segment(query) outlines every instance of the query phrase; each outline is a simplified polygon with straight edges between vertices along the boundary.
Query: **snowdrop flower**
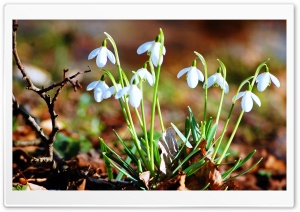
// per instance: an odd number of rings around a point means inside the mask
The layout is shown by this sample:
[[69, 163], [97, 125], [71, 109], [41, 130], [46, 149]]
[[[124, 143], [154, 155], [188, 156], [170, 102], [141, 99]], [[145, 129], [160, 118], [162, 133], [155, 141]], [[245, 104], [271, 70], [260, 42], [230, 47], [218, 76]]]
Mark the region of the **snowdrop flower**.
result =
[[204, 77], [202, 73], [199, 69], [196, 68], [196, 60], [194, 60], [192, 66], [187, 68], [182, 69], [179, 73], [178, 72], [177, 78], [179, 78], [186, 73], [187, 73], [187, 82], [189, 87], [191, 88], [195, 88], [198, 84], [198, 82], [199, 80], [203, 82], [204, 81]]
[[[255, 94], [250, 91], [246, 91], [244, 92], [239, 92], [236, 97], [236, 101], [237, 100], [242, 97], [243, 97], [242, 99], [241, 106], [244, 111], [247, 112], [251, 111], [253, 107], [253, 100], [254, 100], [260, 108], [261, 104], [260, 100]], [[234, 96], [232, 100], [234, 103], [235, 96]]]
[[269, 73], [269, 70], [267, 66], [266, 67], [266, 72], [262, 73], [263, 74], [258, 75], [257, 79], [256, 77], [257, 87], [258, 91], [263, 92], [267, 87], [268, 86], [271, 84], [271, 80], [277, 87], [280, 87], [280, 83], [278, 79], [273, 75]]
[[110, 96], [116, 94], [119, 90], [123, 89], [122, 88], [121, 84], [116, 84], [116, 87], [114, 86], [109, 87], [109, 89], [107, 89], [105, 94], [106, 96]]
[[[227, 82], [225, 80], [225, 84], [224, 83], [224, 79], [220, 72], [221, 72], [221, 71], [220, 67], [217, 72], [217, 73], [214, 74], [207, 79], [208, 81], [208, 88], [212, 86], [212, 85], [219, 86], [223, 89], [224, 89], [223, 86], [224, 84], [225, 86], [225, 91], [223, 92], [228, 93], [229, 91], [229, 87]], [[205, 88], [205, 84], [204, 83], [203, 88]]]
[[156, 66], [161, 65], [163, 61], [163, 55], [167, 54], [166, 53], [166, 50], [164, 46], [163, 45], [162, 55], [159, 62], [158, 62], [160, 55], [160, 49], [161, 45], [160, 40], [160, 36], [157, 36], [155, 40], [156, 41], [150, 41], [145, 43], [138, 47], [137, 52], [137, 54], [141, 54], [147, 51], [147, 53], [150, 53], [151, 51], [151, 60], [155, 67]]
[[152, 74], [150, 74], [150, 72], [145, 68], [147, 67], [142, 67], [144, 68], [139, 69], [132, 78], [131, 80], [131, 84], [132, 84], [134, 80], [135, 80], [138, 85], [139, 81], [139, 76], [141, 79], [145, 79], [152, 87], [154, 83], [154, 78]]
[[129, 101], [131, 105], [135, 108], [139, 107], [142, 98], [142, 94], [140, 90], [135, 83], [136, 83], [134, 80], [133, 84], [130, 85], [125, 87], [118, 91], [115, 97], [117, 99], [122, 98], [120, 97], [124, 97], [126, 98], [127, 94], [129, 97]]
[[114, 54], [111, 51], [107, 49], [106, 44], [106, 40], [104, 40], [101, 47], [95, 49], [89, 54], [88, 59], [89, 61], [97, 56], [96, 61], [97, 66], [100, 68], [104, 67], [105, 66], [107, 62], [107, 57], [114, 65], [116, 61]]
[[104, 74], [99, 81], [95, 81], [89, 84], [86, 89], [88, 91], [94, 90], [94, 98], [96, 102], [100, 102], [104, 99], [110, 98], [112, 94], [111, 92], [107, 92], [109, 89], [108, 85], [107, 85], [104, 80], [105, 80]]

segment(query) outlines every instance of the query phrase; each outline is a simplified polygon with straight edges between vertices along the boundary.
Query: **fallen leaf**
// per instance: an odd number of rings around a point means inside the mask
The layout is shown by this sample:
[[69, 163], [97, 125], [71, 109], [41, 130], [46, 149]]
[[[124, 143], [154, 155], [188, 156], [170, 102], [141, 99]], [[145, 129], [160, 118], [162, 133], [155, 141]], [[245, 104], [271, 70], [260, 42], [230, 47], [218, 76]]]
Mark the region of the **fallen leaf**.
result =
[[178, 152], [178, 146], [176, 138], [176, 133], [174, 129], [170, 127], [167, 131], [163, 133], [162, 137], [159, 140], [158, 144], [161, 150], [161, 154], [160, 155], [161, 159], [160, 170], [162, 174], [162, 176], [168, 176], [172, 171], [168, 168], [177, 154]]

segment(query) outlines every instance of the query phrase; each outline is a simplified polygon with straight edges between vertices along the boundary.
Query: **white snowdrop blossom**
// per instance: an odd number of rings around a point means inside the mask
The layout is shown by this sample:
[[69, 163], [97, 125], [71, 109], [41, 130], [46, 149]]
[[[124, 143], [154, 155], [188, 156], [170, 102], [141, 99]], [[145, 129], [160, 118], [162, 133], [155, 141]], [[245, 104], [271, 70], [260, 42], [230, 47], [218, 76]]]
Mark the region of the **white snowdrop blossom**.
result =
[[132, 78], [131, 81], [131, 85], [135, 79], [137, 85], [139, 82], [139, 76], [141, 79], [145, 79], [148, 82], [150, 86], [153, 86], [154, 82], [154, 78], [152, 74], [145, 68], [142, 68], [138, 70]]
[[[167, 54], [166, 53], [166, 48], [163, 46], [162, 54], [161, 57], [160, 57], [160, 53], [161, 43], [158, 41], [150, 41], [148, 42], [147, 42], [138, 47], [137, 52], [137, 54], [141, 54], [147, 51], [149, 54], [151, 51], [151, 60], [155, 67], [156, 66], [161, 65], [163, 61], [163, 55]], [[160, 61], [157, 60], [159, 60], [159, 56], [160, 58]]]
[[275, 85], [275, 86], [280, 87], [280, 83], [278, 79], [274, 76], [274, 75], [270, 74], [268, 71], [263, 73], [259, 75], [258, 75], [257, 79], [256, 77], [257, 87], [258, 91], [263, 92], [267, 87], [268, 86], [271, 84], [271, 80]]
[[142, 98], [142, 94], [140, 90], [136, 84], [132, 84], [130, 85], [125, 87], [118, 91], [116, 95], [115, 96], [116, 99], [118, 99], [122, 97], [127, 98], [125, 97], [129, 96], [129, 101], [131, 105], [135, 108], [139, 107]]
[[106, 81], [98, 80], [100, 81], [95, 81], [89, 84], [86, 89], [88, 91], [94, 90], [94, 98], [96, 102], [100, 102], [104, 99], [111, 97], [112, 93], [106, 91], [110, 90], [109, 89], [108, 85], [104, 82]]
[[193, 64], [193, 66], [186, 68], [183, 69], [178, 73], [177, 78], [179, 78], [186, 73], [187, 73], [187, 81], [188, 85], [190, 88], [194, 88], [198, 85], [198, 81], [204, 82], [204, 77], [201, 71], [198, 69]]
[[122, 88], [121, 84], [116, 84], [116, 87], [114, 86], [109, 87], [109, 89], [107, 89], [105, 94], [106, 96], [110, 96], [116, 94], [119, 90], [123, 89]]
[[96, 63], [99, 68], [103, 68], [106, 65], [107, 61], [107, 57], [114, 65], [116, 62], [116, 60], [114, 55], [111, 51], [107, 49], [106, 45], [106, 41], [103, 41], [103, 43], [101, 47], [95, 49], [89, 54], [88, 59], [89, 61], [97, 56], [96, 61]]
[[[222, 75], [220, 74], [222, 73], [216, 73], [214, 74], [207, 79], [208, 82], [207, 83], [208, 85], [207, 86], [208, 88], [212, 86], [212, 85], [216, 85], [222, 87], [220, 88], [224, 89], [223, 85], [225, 85], [225, 90], [224, 92], [227, 93], [229, 92], [229, 87], [227, 82], [225, 80], [225, 84], [224, 83], [224, 79]], [[204, 83], [203, 88], [205, 88], [205, 84]]]
[[[236, 97], [236, 101], [237, 100], [242, 97], [242, 99], [241, 106], [244, 111], [247, 112], [251, 111], [253, 107], [253, 99], [256, 102], [259, 107], [261, 106], [261, 102], [259, 98], [253, 93], [250, 91], [245, 91], [243, 92], [239, 92]], [[235, 98], [235, 95], [232, 100], [233, 102]]]

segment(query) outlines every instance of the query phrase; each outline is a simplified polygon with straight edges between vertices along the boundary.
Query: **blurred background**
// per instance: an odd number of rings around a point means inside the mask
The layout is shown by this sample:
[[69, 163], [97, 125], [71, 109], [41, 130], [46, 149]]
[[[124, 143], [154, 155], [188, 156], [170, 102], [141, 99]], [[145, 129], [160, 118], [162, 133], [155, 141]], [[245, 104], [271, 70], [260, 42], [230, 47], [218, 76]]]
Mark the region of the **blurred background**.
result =
[[[253, 74], [260, 63], [269, 58], [268, 66], [271, 73], [279, 79], [281, 85], [279, 89], [273, 84], [260, 94], [255, 87], [253, 91], [261, 100], [261, 108], [255, 104], [251, 112], [245, 113], [230, 150], [232, 155], [238, 157], [244, 157], [254, 149], [257, 149], [256, 159], [261, 157], [265, 158], [256, 172], [262, 177], [258, 182], [243, 186], [244, 189], [285, 189], [286, 155], [286, 22], [279, 20], [100, 20], [54, 20], [19, 20], [19, 28], [17, 34], [18, 50], [20, 58], [32, 79], [39, 86], [48, 86], [55, 82], [61, 81], [63, 76], [63, 69], [69, 69], [68, 76], [91, 67], [92, 72], [79, 76], [78, 79], [83, 88], [74, 93], [72, 86], [67, 85], [61, 93], [56, 104], [56, 111], [59, 115], [58, 120], [62, 129], [57, 138], [56, 147], [67, 160], [79, 153], [99, 148], [99, 137], [103, 138], [106, 142], [115, 147], [119, 146], [111, 129], [115, 129], [124, 139], [130, 139], [129, 134], [118, 103], [113, 97], [100, 103], [95, 102], [92, 91], [87, 92], [86, 87], [90, 82], [99, 80], [103, 73], [96, 65], [95, 59], [88, 61], [88, 55], [94, 49], [100, 47], [105, 36], [103, 32], [109, 33], [114, 39], [117, 44], [121, 65], [131, 79], [132, 73], [142, 67], [147, 58], [147, 54], [137, 55], [136, 50], [143, 43], [154, 40], [161, 27], [164, 32], [166, 53], [162, 67], [159, 88], [159, 95], [165, 127], [170, 127], [173, 122], [177, 127], [183, 130], [185, 119], [188, 114], [189, 105], [199, 121], [203, 120], [204, 91], [202, 82], [194, 90], [188, 87], [184, 76], [177, 80], [177, 73], [182, 69], [190, 66], [195, 58], [194, 50], [205, 56], [208, 67], [208, 76], [214, 74], [219, 66], [217, 59], [223, 61], [227, 69], [227, 81], [230, 87], [229, 93], [225, 94], [218, 132], [219, 135], [228, 115], [232, 99], [241, 81]], [[46, 105], [32, 92], [25, 89], [26, 83], [21, 79], [19, 71], [15, 68], [13, 75], [13, 93], [18, 101], [34, 116], [40, 120], [42, 126], [46, 131], [49, 126], [49, 116]], [[213, 87], [208, 90], [208, 116], [216, 117], [222, 90], [217, 87]], [[234, 109], [225, 138], [229, 138], [241, 110], [239, 100]], [[146, 113], [150, 114], [152, 94], [151, 86], [145, 85]], [[18, 134], [22, 129], [22, 121], [19, 117], [14, 119], [14, 133]], [[117, 77], [117, 68], [108, 61], [105, 69], [109, 70]], [[197, 67], [204, 73], [202, 65], [199, 61]], [[113, 85], [107, 77], [106, 84]], [[108, 43], [108, 49], [113, 50], [112, 45]], [[161, 129], [157, 121], [157, 130]], [[250, 180], [242, 179], [244, 183]]]

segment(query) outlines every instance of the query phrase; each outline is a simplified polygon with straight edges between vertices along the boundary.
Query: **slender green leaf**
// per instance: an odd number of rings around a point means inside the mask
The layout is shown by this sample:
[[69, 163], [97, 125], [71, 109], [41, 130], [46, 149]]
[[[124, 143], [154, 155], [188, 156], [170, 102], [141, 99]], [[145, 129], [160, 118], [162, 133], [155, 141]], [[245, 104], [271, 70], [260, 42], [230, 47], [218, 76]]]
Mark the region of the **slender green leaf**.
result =
[[203, 158], [199, 161], [191, 165], [182, 171], [186, 173], [186, 176], [189, 176], [195, 173], [196, 172], [207, 163], [204, 159], [205, 159], [205, 157]]
[[207, 138], [208, 134], [208, 133], [210, 129], [212, 122], [212, 117], [210, 117], [206, 125], [205, 130], [205, 134]]
[[198, 148], [194, 150], [185, 158], [183, 160], [177, 167], [177, 168], [174, 169], [172, 173], [173, 176], [178, 170], [185, 162], [189, 160], [189, 158], [190, 158], [196, 153], [200, 151], [200, 148]]
[[209, 149], [211, 147], [212, 141], [215, 135], [217, 128], [217, 124], [215, 123], [211, 128], [210, 130], [209, 128], [208, 134], [206, 138], [206, 143], [207, 141], [206, 148], [207, 149]]
[[204, 190], [208, 188], [210, 184], [209, 182], [207, 185], [206, 185], [201, 189], [199, 190]]
[[235, 170], [239, 167], [239, 162], [240, 164], [241, 159], [239, 159], [234, 166], [222, 174], [222, 179], [224, 179], [229, 175]]
[[247, 162], [256, 152], [256, 150], [253, 150], [251, 153], [246, 156], [243, 160], [239, 160], [237, 164], [237, 166], [235, 166], [223, 173], [222, 176], [223, 179], [227, 177], [229, 174], [237, 169]]
[[[108, 178], [109, 180], [113, 179], [113, 173], [111, 165], [109, 159], [108, 161], [106, 157], [104, 157], [104, 160], [107, 172]], [[100, 142], [101, 150], [103, 154], [107, 152], [106, 144], [105, 143], [103, 139], [101, 138], [100, 137]]]
[[109, 159], [113, 161], [121, 167], [125, 169], [129, 174], [137, 179], [139, 178], [139, 175], [137, 171], [136, 173], [136, 171], [132, 169], [132, 167], [121, 158], [113, 154], [107, 152], [107, 153], [104, 154], [109, 158]]
[[192, 148], [192, 145], [189, 143], [188, 138], [185, 137], [176, 126], [172, 123], [171, 124], [177, 134], [180, 138], [184, 144], [185, 145], [189, 148]]
[[[119, 172], [116, 178], [116, 180], [121, 180], [123, 177], [124, 173], [123, 172]], [[130, 158], [132, 157], [127, 156], [126, 160], [124, 161], [128, 164], [130, 164], [132, 159]], [[133, 146], [130, 151], [132, 154], [135, 154], [136, 150], [136, 148], [137, 147]]]
[[127, 172], [123, 169], [121, 168], [112, 161], [111, 160], [106, 154], [108, 153], [105, 153], [103, 154], [104, 158], [105, 158], [110, 161], [111, 164], [117, 169], [125, 175], [136, 183], [138, 182], [138, 178], [137, 180], [136, 178], [132, 176]]
[[246, 170], [242, 172], [241, 173], [234, 176], [225, 180], [225, 182], [227, 182], [231, 180], [236, 178], [245, 174], [255, 167], [255, 166], [259, 164], [263, 158], [259, 158], [261, 159], [256, 162], [256, 163]]
[[[114, 133], [118, 139], [124, 147], [124, 149], [125, 153], [129, 156], [136, 166], [138, 164], [138, 160], [136, 156], [134, 154], [127, 146], [123, 140], [114, 129], [113, 131]], [[135, 149], [136, 151], [136, 148]]]
[[190, 133], [190, 120], [187, 116], [185, 123], [185, 137], [188, 138], [188, 134]]

